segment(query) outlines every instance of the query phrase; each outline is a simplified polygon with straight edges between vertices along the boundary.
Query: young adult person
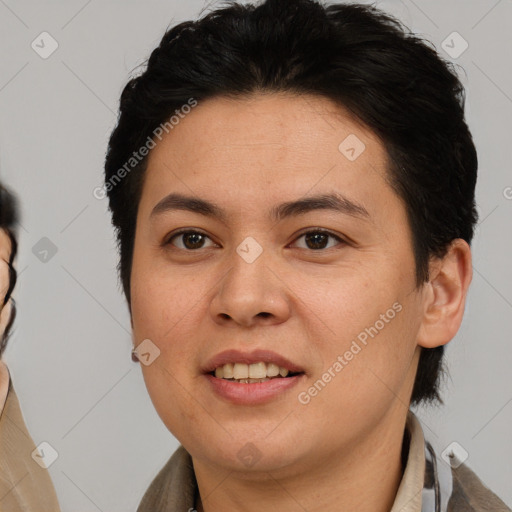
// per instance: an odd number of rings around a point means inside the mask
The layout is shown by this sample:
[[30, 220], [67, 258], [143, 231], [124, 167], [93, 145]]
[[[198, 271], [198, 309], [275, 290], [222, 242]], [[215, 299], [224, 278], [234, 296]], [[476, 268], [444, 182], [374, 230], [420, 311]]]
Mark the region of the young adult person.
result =
[[510, 511], [455, 454], [451, 467], [433, 451], [409, 405], [438, 400], [444, 347], [458, 331], [472, 274], [470, 243], [477, 218], [474, 196], [478, 157], [464, 117], [464, 90], [453, 69], [430, 46], [375, 7], [353, 4], [323, 4], [310, 0], [267, 0], [258, 5], [232, 3], [195, 21], [186, 21], [170, 29], [150, 56], [145, 72], [128, 82], [121, 96], [119, 121], [111, 136], [105, 166], [105, 186], [120, 247], [120, 276], [131, 314], [135, 358], [140, 360], [146, 386], [157, 413], [181, 445], [147, 489], [138, 511], [340, 511], [377, 512]]

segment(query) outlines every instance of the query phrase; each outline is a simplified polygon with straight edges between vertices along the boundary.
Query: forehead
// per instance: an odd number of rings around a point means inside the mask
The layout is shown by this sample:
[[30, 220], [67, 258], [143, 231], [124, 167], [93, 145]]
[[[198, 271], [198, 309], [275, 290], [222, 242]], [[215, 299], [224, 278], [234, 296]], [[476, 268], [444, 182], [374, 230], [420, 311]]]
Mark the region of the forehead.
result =
[[[285, 148], [299, 155], [306, 154], [310, 148], [316, 148], [322, 145], [327, 149], [339, 150], [340, 136], [353, 134], [370, 143], [370, 151], [384, 157], [385, 151], [377, 136], [367, 127], [349, 110], [325, 97], [309, 95], [300, 95], [288, 93], [255, 93], [251, 95], [232, 98], [221, 96], [202, 101], [174, 127], [168, 136], [164, 135], [163, 144], [157, 141], [157, 147], [150, 152], [149, 160], [155, 159], [164, 151], [166, 146], [173, 146], [173, 150], [182, 156], [185, 151], [191, 160], [200, 156], [197, 152], [190, 153], [188, 150], [193, 146], [202, 155], [206, 152], [221, 150], [227, 147], [234, 152], [237, 148], [268, 151], [270, 146], [274, 146], [274, 150], [284, 152]], [[202, 131], [196, 131], [199, 125]]]
[[385, 148], [376, 134], [360, 122], [346, 109], [323, 97], [282, 93], [272, 93], [236, 98], [218, 97], [201, 102], [155, 145], [149, 154], [140, 207], [146, 213], [169, 192], [176, 191], [205, 198], [220, 198], [231, 211], [261, 214], [270, 205], [308, 195], [338, 191], [366, 206], [369, 212], [380, 204], [384, 208], [392, 201], [400, 201], [389, 186], [387, 180], [388, 156]]

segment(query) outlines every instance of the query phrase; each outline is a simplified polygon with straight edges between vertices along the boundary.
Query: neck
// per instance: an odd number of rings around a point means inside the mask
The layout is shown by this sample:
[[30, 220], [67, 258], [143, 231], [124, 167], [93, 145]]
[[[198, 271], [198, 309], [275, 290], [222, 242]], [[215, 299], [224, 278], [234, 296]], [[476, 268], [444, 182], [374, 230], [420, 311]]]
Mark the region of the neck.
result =
[[389, 512], [393, 505], [403, 473], [402, 458], [402, 448], [407, 410], [399, 403], [395, 409], [362, 441], [332, 451], [329, 460], [314, 460], [306, 471], [295, 471], [291, 468], [255, 475], [240, 474], [207, 466], [195, 460], [193, 462], [200, 495], [196, 506], [197, 512], [217, 512], [221, 510], [252, 512], [274, 509], [284, 512], [303, 510], [310, 512], [337, 512], [345, 510], [357, 510], [361, 512]]

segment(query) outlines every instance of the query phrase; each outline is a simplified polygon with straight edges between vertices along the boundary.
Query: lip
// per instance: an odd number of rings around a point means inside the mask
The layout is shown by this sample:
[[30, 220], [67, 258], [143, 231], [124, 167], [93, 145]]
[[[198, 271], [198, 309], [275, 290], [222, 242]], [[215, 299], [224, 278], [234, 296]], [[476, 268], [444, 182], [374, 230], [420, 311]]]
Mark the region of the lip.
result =
[[[231, 349], [218, 353], [203, 367], [204, 377], [208, 380], [210, 387], [216, 395], [234, 404], [241, 405], [255, 405], [270, 402], [286, 391], [288, 391], [306, 377], [304, 369], [291, 361], [287, 358], [270, 350], [258, 349], [248, 352], [243, 352], [239, 350]], [[289, 372], [299, 374], [293, 376], [273, 378], [261, 383], [241, 383], [215, 377], [211, 374], [215, 369], [228, 363], [237, 363], [252, 364], [260, 362], [272, 363], [289, 370]]]
[[228, 363], [238, 363], [251, 364], [260, 362], [273, 363], [279, 366], [287, 369], [292, 373], [305, 373], [303, 369], [285, 357], [269, 350], [258, 349], [250, 352], [243, 352], [235, 349], [231, 349], [219, 353], [209, 360], [207, 364], [202, 369], [203, 373], [208, 374], [213, 371], [218, 367], [222, 366]]
[[306, 378], [305, 374], [301, 374], [290, 377], [282, 378], [274, 378], [261, 383], [240, 383], [219, 378], [207, 373], [204, 377], [208, 380], [212, 390], [220, 397], [236, 405], [255, 405], [267, 403], [275, 400], [278, 396], [294, 387], [302, 380]]

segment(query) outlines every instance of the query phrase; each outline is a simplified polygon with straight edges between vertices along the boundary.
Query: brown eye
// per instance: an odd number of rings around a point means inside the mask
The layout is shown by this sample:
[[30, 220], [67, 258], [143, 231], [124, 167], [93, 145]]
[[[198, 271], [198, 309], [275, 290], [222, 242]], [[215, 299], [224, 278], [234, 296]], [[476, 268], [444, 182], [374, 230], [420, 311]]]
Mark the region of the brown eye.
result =
[[[174, 245], [180, 249], [187, 250], [195, 250], [199, 249], [204, 248], [204, 241], [210, 238], [201, 232], [189, 230], [190, 231], [182, 231], [177, 233], [170, 237], [166, 243], [166, 245]], [[181, 241], [181, 245], [173, 243], [174, 239]]]
[[304, 238], [306, 243], [306, 247], [301, 247], [306, 249], [315, 250], [320, 250], [333, 247], [334, 246], [327, 247], [329, 242], [329, 238], [331, 238], [338, 242], [338, 245], [345, 243], [342, 239], [336, 235], [328, 231], [322, 230], [312, 230], [302, 234], [297, 240]]

